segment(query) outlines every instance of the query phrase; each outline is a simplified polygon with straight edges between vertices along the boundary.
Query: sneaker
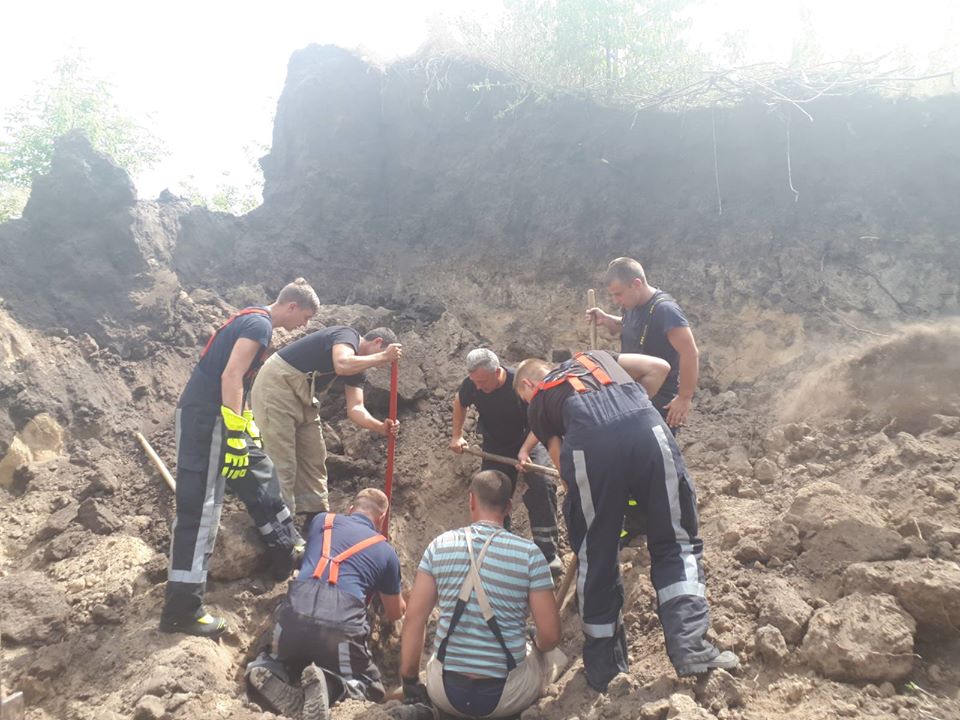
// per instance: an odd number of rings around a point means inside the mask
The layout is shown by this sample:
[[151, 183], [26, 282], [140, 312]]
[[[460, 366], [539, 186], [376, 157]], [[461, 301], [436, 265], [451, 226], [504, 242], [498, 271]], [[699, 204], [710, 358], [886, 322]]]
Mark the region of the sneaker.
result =
[[166, 633], [181, 633], [203, 637], [216, 638], [223, 634], [227, 629], [226, 619], [205, 613], [202, 616], [183, 622], [161, 618], [159, 630]]
[[304, 697], [301, 720], [330, 720], [330, 714], [328, 690], [325, 676], [322, 670], [313, 663], [304, 669], [301, 676], [301, 685], [303, 689]]
[[704, 674], [713, 669], [721, 669], [728, 670], [737, 668], [740, 664], [740, 661], [736, 654], [730, 651], [723, 651], [713, 658], [705, 661], [692, 663], [677, 668], [677, 673], [679, 677], [687, 677]]
[[278, 714], [290, 717], [297, 717], [304, 705], [304, 691], [286, 683], [268, 668], [260, 666], [249, 668], [247, 675], [249, 683], [259, 694], [267, 704], [270, 710]]

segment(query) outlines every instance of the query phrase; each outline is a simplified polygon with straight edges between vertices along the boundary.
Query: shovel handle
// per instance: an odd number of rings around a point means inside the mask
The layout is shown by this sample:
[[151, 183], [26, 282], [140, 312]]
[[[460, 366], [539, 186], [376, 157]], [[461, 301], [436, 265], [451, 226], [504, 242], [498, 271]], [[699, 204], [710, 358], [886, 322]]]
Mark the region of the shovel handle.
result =
[[[385, 494], [391, 505], [396, 443], [396, 436], [391, 432], [388, 436], [387, 461], [385, 483]], [[389, 412], [389, 418], [392, 422], [397, 420], [398, 390], [398, 361], [394, 360], [391, 365]], [[384, 518], [382, 530], [383, 534], [389, 538], [390, 504]]]
[[[463, 452], [478, 457], [499, 463], [512, 466], [517, 466], [519, 459], [487, 452], [471, 445], [470, 447], [464, 448]], [[527, 463], [524, 467], [529, 471], [541, 473], [553, 477], [559, 478], [559, 472], [554, 468], [531, 463]]]

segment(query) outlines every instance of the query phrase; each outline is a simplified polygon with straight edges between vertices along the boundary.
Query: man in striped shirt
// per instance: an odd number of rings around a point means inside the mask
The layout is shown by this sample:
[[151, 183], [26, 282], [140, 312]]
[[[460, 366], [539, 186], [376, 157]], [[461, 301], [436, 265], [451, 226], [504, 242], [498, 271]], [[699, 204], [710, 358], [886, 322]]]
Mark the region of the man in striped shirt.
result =
[[[530, 541], [505, 531], [502, 522], [511, 510], [512, 484], [506, 475], [496, 469], [477, 472], [470, 485], [469, 502], [472, 525], [440, 534], [427, 548], [420, 563], [407, 608], [401, 643], [401, 674], [407, 701], [429, 700], [442, 710], [468, 717], [503, 717], [517, 715], [539, 697], [541, 686], [542, 655], [556, 647], [560, 638], [560, 621], [554, 598], [552, 577], [542, 552]], [[435, 654], [427, 665], [427, 688], [417, 681], [428, 616], [434, 607], [439, 605], [440, 615], [436, 633]], [[536, 630], [533, 645], [527, 646], [527, 615], [532, 615]]]

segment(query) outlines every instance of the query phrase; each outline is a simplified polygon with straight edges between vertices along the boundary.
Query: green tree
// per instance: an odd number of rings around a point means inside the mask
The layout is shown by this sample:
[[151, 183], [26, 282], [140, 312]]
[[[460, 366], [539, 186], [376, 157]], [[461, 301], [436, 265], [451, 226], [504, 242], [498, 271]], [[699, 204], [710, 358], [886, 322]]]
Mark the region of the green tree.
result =
[[498, 26], [489, 32], [480, 23], [461, 17], [447, 41], [461, 45], [467, 54], [520, 78], [541, 91], [550, 88], [559, 91], [608, 91], [625, 96], [633, 94], [650, 94], [685, 81], [703, 66], [702, 58], [688, 45], [684, 35], [689, 23], [689, 9], [698, 0], [506, 0], [503, 15]]
[[39, 83], [35, 91], [6, 115], [4, 132], [0, 148], [0, 221], [20, 214], [33, 178], [48, 171], [56, 139], [75, 128], [83, 130], [95, 148], [109, 155], [131, 174], [156, 163], [163, 154], [162, 145], [151, 132], [115, 102], [110, 86], [105, 80], [95, 77], [80, 54], [74, 53], [61, 60], [51, 77]]
[[249, 171], [241, 176], [239, 183], [233, 179], [231, 172], [226, 170], [221, 173], [222, 180], [217, 184], [212, 193], [203, 191], [197, 186], [195, 177], [191, 175], [178, 183], [180, 195], [195, 205], [204, 206], [211, 210], [239, 215], [245, 214], [260, 205], [262, 201], [263, 181], [262, 171], [258, 159], [269, 151], [269, 147], [259, 143], [244, 145], [244, 152]]

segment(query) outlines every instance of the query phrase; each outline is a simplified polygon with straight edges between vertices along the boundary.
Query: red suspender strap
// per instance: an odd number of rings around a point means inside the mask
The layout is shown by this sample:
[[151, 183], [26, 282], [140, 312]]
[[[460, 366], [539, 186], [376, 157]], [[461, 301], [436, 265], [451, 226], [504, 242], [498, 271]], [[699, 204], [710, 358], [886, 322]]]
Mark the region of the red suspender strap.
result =
[[327, 513], [325, 517], [323, 529], [324, 529], [324, 535], [321, 556], [313, 574], [314, 578], [319, 579], [326, 568], [330, 559], [329, 556], [331, 546], [334, 521], [336, 513]]
[[379, 533], [359, 542], [332, 558], [329, 556], [331, 546], [335, 513], [329, 513], [325, 516], [324, 527], [324, 537], [321, 557], [313, 574], [314, 579], [320, 579], [328, 564], [330, 568], [327, 582], [331, 585], [336, 585], [338, 580], [340, 563], [369, 547], [386, 541], [385, 537]]
[[245, 308], [230, 316], [227, 321], [214, 332], [210, 337], [200, 355], [201, 360], [206, 355], [213, 342], [217, 336], [222, 331], [235, 320], [239, 317], [246, 315], [257, 314], [263, 315], [269, 317], [270, 315], [269, 311], [264, 308], [256, 307]]

